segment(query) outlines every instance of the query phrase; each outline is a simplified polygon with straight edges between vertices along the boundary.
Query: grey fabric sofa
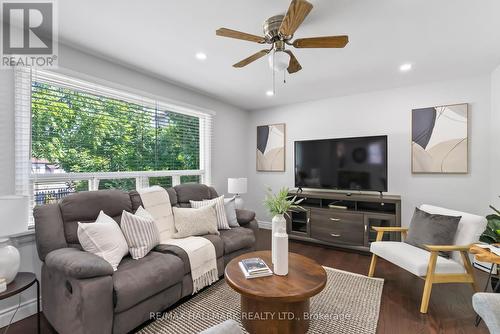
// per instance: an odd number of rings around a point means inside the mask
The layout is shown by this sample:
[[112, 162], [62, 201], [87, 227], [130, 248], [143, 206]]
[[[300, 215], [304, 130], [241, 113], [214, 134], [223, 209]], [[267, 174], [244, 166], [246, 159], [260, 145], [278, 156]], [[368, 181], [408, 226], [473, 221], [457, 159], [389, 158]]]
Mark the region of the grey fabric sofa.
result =
[[491, 334], [500, 334], [500, 293], [477, 293], [473, 295], [473, 308], [484, 321], [488, 328]]
[[[117, 271], [113, 272], [111, 265], [98, 256], [82, 251], [77, 236], [77, 222], [94, 222], [101, 210], [119, 222], [123, 211], [134, 212], [142, 203], [139, 195], [135, 190], [129, 193], [116, 190], [104, 190], [100, 191], [75, 193], [56, 203], [36, 207], [34, 211], [37, 251], [42, 263], [42, 304], [44, 314], [53, 327], [61, 334], [98, 333], [127, 333], [149, 319], [152, 312], [160, 312], [192, 293], [192, 282], [187, 254], [179, 247], [163, 245], [159, 246], [142, 259], [137, 260], [127, 257], [122, 260]], [[225, 265], [236, 256], [254, 250], [257, 225], [254, 212], [245, 210], [237, 210], [238, 223], [242, 226], [219, 232], [221, 236], [211, 235], [204, 236], [215, 245], [219, 275], [223, 276]], [[196, 184], [186, 184], [167, 189], [173, 206], [189, 207], [189, 200], [200, 200], [214, 198], [218, 196], [214, 188]]]

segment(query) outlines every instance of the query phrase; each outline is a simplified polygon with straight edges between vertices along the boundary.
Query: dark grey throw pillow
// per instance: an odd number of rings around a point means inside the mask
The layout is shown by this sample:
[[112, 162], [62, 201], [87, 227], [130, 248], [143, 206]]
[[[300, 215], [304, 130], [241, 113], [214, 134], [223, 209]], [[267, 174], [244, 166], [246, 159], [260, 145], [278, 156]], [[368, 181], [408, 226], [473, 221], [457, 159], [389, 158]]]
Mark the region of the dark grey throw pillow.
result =
[[[453, 245], [459, 222], [462, 217], [450, 216], [435, 214], [431, 214], [416, 208], [410, 225], [407, 237], [404, 242], [420, 248], [425, 249], [425, 245]], [[447, 258], [451, 257], [449, 252], [440, 252], [439, 255]]]

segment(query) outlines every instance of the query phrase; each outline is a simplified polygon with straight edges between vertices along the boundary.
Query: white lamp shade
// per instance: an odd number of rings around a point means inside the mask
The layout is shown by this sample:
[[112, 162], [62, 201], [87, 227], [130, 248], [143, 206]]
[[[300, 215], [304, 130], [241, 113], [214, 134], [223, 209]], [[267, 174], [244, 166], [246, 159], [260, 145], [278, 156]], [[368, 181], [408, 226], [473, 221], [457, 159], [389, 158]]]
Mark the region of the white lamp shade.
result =
[[290, 55], [287, 53], [283, 51], [274, 51], [276, 52], [271, 52], [268, 57], [269, 65], [271, 69], [277, 72], [279, 72], [283, 71], [288, 68], [290, 60]]
[[0, 212], [3, 218], [2, 219], [3, 221], [0, 228], [0, 236], [7, 236], [25, 232], [28, 230], [28, 224], [29, 218], [28, 214], [29, 202], [29, 198], [24, 196], [0, 196]]
[[233, 194], [243, 194], [247, 192], [247, 178], [228, 178], [228, 193]]

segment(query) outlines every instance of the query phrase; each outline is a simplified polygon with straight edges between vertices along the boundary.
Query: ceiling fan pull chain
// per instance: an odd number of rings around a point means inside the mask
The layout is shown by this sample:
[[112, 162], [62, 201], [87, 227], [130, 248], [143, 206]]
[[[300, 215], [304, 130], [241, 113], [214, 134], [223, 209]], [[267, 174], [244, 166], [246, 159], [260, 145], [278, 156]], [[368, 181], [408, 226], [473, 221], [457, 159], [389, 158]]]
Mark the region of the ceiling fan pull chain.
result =
[[283, 83], [286, 84], [286, 72], [284, 69], [283, 74]]

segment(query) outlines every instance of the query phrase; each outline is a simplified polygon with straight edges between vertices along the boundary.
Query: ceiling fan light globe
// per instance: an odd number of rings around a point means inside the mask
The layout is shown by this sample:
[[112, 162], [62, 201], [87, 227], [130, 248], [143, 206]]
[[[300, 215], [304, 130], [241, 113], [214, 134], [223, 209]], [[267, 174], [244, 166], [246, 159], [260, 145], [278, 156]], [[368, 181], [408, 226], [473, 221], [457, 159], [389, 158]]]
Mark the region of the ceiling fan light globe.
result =
[[268, 57], [269, 65], [271, 69], [277, 72], [280, 72], [285, 70], [288, 68], [290, 60], [290, 56], [288, 53], [281, 51], [276, 51], [271, 53], [270, 53]]

